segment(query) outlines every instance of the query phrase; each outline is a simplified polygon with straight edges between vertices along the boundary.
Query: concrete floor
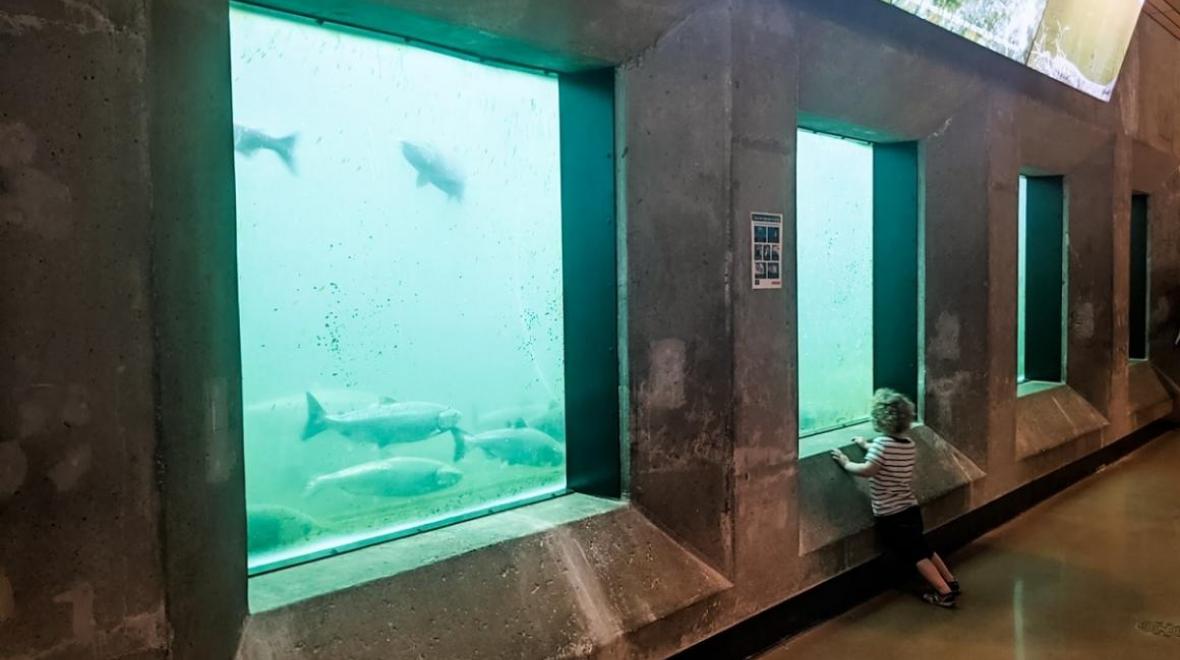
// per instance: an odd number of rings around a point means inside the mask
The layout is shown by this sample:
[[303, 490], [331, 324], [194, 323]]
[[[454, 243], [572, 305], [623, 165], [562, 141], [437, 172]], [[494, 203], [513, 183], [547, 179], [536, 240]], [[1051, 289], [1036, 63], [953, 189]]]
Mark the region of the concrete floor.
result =
[[887, 593], [764, 654], [765, 660], [864, 658], [881, 659], [950, 658], [1034, 660], [1088, 658], [1149, 659], [1180, 658], [1180, 431], [1156, 440], [1114, 466], [1078, 484], [975, 542], [950, 559], [965, 591], [956, 611], [939, 610], [901, 592]]

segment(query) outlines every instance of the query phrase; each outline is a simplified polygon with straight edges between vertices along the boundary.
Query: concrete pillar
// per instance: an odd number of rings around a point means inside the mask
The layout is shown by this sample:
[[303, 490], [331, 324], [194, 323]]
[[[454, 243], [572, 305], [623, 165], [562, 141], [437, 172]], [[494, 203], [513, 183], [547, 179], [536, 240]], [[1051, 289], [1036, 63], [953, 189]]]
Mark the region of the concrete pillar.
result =
[[730, 572], [732, 559], [733, 363], [731, 315], [731, 132], [732, 40], [729, 2], [698, 11], [668, 33], [642, 57], [619, 71], [625, 143], [622, 153], [625, 206], [628, 332], [630, 358], [631, 490], [633, 502], [653, 520], [724, 573]]

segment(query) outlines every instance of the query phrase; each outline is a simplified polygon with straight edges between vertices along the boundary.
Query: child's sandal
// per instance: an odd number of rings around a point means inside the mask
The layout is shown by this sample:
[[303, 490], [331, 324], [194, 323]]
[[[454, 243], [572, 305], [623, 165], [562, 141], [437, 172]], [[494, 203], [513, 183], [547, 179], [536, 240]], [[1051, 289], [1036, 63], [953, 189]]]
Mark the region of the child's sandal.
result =
[[927, 592], [922, 595], [922, 600], [929, 604], [948, 609], [953, 609], [956, 605], [956, 597], [952, 594], [940, 594], [936, 592]]

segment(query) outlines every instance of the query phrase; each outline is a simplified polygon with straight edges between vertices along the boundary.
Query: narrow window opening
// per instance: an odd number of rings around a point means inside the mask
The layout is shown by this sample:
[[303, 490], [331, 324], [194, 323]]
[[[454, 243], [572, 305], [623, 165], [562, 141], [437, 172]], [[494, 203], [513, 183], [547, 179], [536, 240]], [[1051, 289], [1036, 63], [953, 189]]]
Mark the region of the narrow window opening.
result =
[[1057, 176], [1022, 176], [1019, 183], [1018, 243], [1017, 358], [1017, 377], [1020, 384], [1035, 381], [1053, 383], [1064, 382], [1067, 276], [1065, 259], [1066, 229], [1064, 178]]
[[824, 450], [826, 443], [807, 441], [813, 436], [866, 422], [870, 396], [876, 387], [892, 387], [918, 401], [919, 341], [919, 313], [918, 151], [915, 143], [873, 143], [802, 129], [798, 133], [796, 259], [798, 290], [799, 430], [802, 456]]
[[1148, 195], [1137, 194], [1132, 197], [1130, 240], [1130, 296], [1128, 309], [1129, 347], [1129, 357], [1133, 360], [1146, 360], [1149, 356], [1148, 352], [1149, 278], [1149, 221], [1150, 201]]

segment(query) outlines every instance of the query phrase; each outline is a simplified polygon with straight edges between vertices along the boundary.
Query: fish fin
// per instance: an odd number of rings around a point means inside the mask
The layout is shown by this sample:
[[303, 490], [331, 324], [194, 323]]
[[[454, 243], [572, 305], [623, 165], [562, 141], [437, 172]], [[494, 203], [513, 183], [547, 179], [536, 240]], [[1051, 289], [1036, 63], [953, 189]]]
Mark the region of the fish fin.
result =
[[514, 421], [513, 426], [515, 428], [527, 428], [527, 422], [522, 418], [518, 418]]
[[419, 172], [416, 182], [417, 187], [423, 187], [428, 185], [429, 181], [425, 173]]
[[268, 149], [274, 152], [292, 174], [295, 174], [295, 144], [299, 139], [299, 133], [292, 133], [288, 136], [271, 138], [271, 137], [266, 138], [264, 149]]
[[306, 498], [313, 496], [321, 490], [322, 483], [321, 479], [317, 477], [310, 480], [304, 489], [303, 493], [303, 497]]
[[398, 402], [395, 398], [387, 396], [383, 396], [379, 398], [379, 403], [384, 404], [394, 404]]
[[457, 463], [465, 457], [467, 453], [467, 445], [466, 441], [469, 435], [457, 427], [453, 427], [450, 431], [453, 437], [455, 444], [453, 462]]
[[296, 164], [294, 155], [294, 151], [298, 137], [298, 133], [293, 133], [281, 138], [275, 139], [272, 146], [275, 154], [281, 159], [292, 174], [296, 174]]
[[301, 439], [306, 441], [322, 432], [328, 428], [327, 417], [325, 410], [315, 397], [309, 392], [306, 393], [308, 412], [308, 418]]

